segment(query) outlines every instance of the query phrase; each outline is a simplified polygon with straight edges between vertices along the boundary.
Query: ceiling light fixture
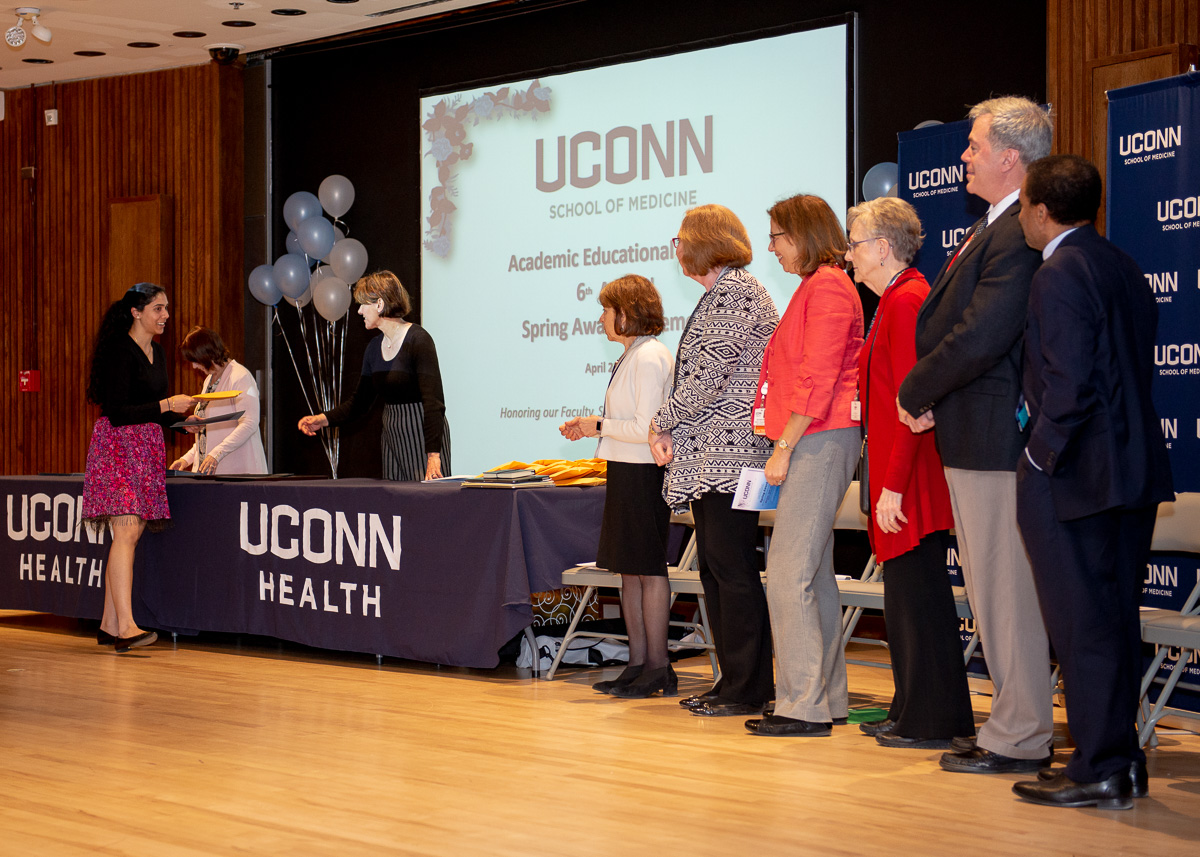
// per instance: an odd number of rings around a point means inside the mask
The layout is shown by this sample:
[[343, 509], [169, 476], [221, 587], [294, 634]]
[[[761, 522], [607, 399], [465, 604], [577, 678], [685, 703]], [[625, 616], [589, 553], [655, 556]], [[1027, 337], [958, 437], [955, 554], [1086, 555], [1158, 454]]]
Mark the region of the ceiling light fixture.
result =
[[40, 9], [36, 7], [18, 7], [16, 11], [17, 21], [16, 25], [8, 29], [5, 34], [5, 40], [8, 45], [15, 48], [23, 46], [27, 39], [27, 32], [23, 25], [28, 21], [30, 28], [28, 32], [40, 41], [48, 43], [52, 40], [53, 34], [47, 27], [39, 22]]

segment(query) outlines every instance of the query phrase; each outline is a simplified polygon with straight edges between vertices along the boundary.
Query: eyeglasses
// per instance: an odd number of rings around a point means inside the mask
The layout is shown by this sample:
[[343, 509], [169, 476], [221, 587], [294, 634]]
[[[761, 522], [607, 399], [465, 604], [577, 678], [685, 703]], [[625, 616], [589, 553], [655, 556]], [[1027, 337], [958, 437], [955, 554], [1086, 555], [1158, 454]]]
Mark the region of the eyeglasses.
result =
[[779, 232], [768, 232], [769, 243], [773, 242], [776, 239], [787, 234], [783, 231]]
[[869, 238], [858, 241], [849, 241], [848, 246], [851, 250], [858, 245], [872, 241], [881, 239], [886, 240], [883, 236], [875, 236], [870, 238]]
[[680, 237], [677, 236], [671, 239], [672, 248], [677, 250], [679, 246], [681, 241]]

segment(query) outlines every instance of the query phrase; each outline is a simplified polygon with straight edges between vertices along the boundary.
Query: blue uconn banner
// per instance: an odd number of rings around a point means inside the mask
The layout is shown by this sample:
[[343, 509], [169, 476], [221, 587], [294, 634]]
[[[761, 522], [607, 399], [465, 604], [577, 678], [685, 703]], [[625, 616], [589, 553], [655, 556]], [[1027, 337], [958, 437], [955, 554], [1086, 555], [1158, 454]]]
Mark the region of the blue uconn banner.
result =
[[1154, 401], [1168, 442], [1176, 491], [1200, 492], [1200, 76], [1195, 73], [1109, 91], [1107, 237], [1135, 257], [1158, 301], [1159, 319], [1155, 358]]
[[899, 177], [898, 196], [914, 206], [922, 223], [926, 238], [914, 264], [931, 284], [945, 262], [952, 254], [968, 228], [986, 212], [988, 206], [985, 201], [967, 192], [965, 168], [961, 155], [966, 148], [971, 122], [963, 120], [955, 122], [899, 133], [898, 163]]

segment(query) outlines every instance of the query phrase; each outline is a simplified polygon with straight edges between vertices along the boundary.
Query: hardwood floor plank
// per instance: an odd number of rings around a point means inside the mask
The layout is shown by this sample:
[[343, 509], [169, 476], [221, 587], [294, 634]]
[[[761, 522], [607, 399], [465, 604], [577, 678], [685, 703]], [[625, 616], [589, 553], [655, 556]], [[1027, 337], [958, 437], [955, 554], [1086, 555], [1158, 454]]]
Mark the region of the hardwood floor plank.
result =
[[[1200, 735], [1165, 735], [1150, 756], [1151, 796], [1129, 812], [1047, 809], [1017, 801], [1009, 787], [1023, 777], [947, 774], [937, 768], [938, 751], [883, 750], [851, 725], [820, 739], [763, 738], [745, 732], [741, 717], [710, 720], [688, 716], [673, 699], [619, 700], [590, 691], [604, 670], [571, 671], [549, 683], [512, 668], [478, 671], [321, 652], [254, 639], [202, 638], [116, 657], [68, 620], [0, 610], [0, 854], [201, 856], [232, 855], [596, 855], [947, 855], [1194, 854], [1200, 834]], [[890, 671], [850, 665], [852, 705], [885, 705], [891, 693]], [[680, 662], [681, 694], [707, 689], [710, 676], [705, 658]], [[1066, 741], [1064, 713], [1056, 708], [1060, 745]], [[976, 714], [986, 716], [988, 697], [975, 696]]]

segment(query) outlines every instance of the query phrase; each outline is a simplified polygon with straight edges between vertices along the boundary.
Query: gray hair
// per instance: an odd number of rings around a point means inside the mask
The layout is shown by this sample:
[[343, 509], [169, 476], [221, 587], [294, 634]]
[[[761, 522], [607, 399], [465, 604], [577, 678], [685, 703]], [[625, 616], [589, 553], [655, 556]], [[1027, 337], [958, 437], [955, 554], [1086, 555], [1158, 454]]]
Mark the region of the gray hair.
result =
[[971, 108], [968, 117], [972, 123], [983, 115], [992, 115], [989, 139], [993, 146], [1003, 149], [1012, 148], [1017, 150], [1023, 166], [1028, 167], [1032, 162], [1048, 155], [1051, 150], [1053, 126], [1049, 113], [1034, 102], [1024, 97], [1008, 96], [984, 100]]
[[867, 231], [888, 240], [897, 259], [906, 266], [910, 263], [923, 243], [924, 235], [918, 215], [913, 206], [906, 201], [895, 197], [881, 197], [858, 204], [848, 210], [847, 217], [847, 230], [851, 229], [856, 221], [862, 220]]

